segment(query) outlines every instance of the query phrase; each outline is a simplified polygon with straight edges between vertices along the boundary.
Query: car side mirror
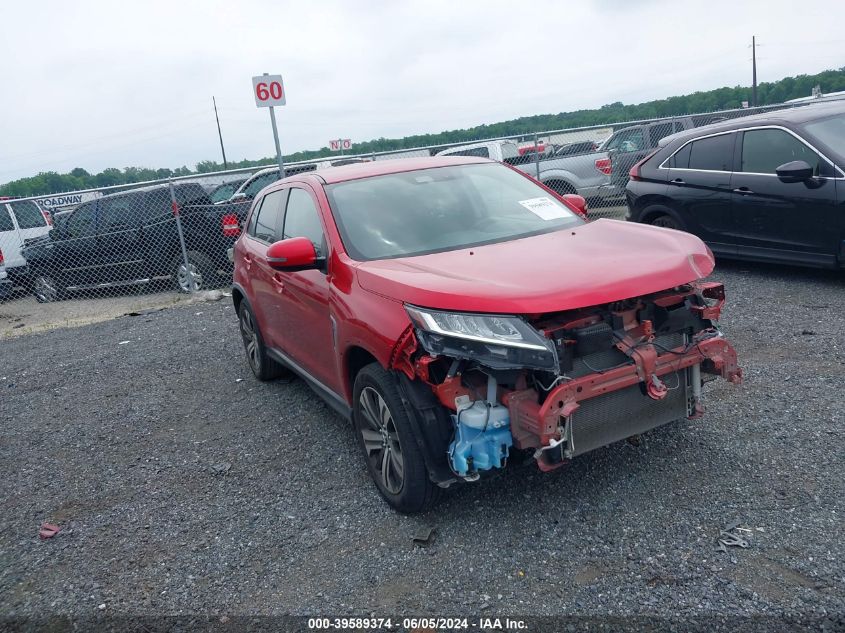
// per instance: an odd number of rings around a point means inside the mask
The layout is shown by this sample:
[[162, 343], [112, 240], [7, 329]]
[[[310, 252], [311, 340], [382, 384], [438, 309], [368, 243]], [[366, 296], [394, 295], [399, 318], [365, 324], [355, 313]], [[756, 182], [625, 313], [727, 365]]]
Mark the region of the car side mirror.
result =
[[585, 217], [587, 216], [587, 203], [584, 197], [577, 194], [567, 193], [562, 196], [563, 199], [573, 207], [580, 213]]
[[809, 164], [801, 160], [793, 161], [783, 164], [776, 168], [776, 174], [781, 181], [787, 183], [795, 183], [805, 181], [813, 177], [813, 169]]
[[322, 262], [317, 256], [316, 250], [312, 242], [307, 237], [294, 237], [275, 242], [267, 248], [267, 259], [269, 264], [273, 269], [283, 271], [298, 271], [319, 268]]

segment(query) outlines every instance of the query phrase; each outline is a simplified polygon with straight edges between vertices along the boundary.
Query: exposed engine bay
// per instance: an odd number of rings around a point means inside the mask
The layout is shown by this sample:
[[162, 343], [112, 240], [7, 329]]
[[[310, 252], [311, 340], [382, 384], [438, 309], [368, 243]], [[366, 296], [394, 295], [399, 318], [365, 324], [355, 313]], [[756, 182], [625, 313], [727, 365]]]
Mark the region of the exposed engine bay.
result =
[[719, 376], [735, 384], [743, 378], [733, 349], [716, 326], [725, 297], [721, 283], [695, 282], [654, 294], [606, 304], [556, 313], [514, 316], [450, 313], [405, 306], [413, 324], [394, 349], [391, 365], [409, 380], [403, 382], [405, 394], [421, 412], [417, 421], [428, 452], [430, 477], [444, 486], [456, 480], [476, 480], [486, 471], [504, 467], [512, 450], [531, 451], [541, 471], [553, 470], [584, 453], [681, 418], [695, 419], [703, 416], [702, 385]]

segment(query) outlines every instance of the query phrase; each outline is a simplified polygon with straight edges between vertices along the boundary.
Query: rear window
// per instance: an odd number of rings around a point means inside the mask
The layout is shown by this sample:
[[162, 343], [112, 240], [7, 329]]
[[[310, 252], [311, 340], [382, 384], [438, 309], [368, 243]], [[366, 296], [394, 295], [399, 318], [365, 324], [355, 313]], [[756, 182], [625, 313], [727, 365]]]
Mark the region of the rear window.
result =
[[39, 207], [32, 201], [22, 201], [18, 202], [13, 202], [9, 203], [16, 217], [20, 229], [29, 229], [45, 227], [47, 222]]

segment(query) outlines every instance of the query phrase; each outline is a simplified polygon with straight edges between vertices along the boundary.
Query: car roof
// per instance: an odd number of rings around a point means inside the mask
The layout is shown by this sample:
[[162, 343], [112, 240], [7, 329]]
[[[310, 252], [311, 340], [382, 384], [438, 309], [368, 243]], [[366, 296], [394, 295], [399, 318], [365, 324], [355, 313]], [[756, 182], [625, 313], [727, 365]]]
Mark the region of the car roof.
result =
[[659, 144], [662, 148], [672, 142], [680, 139], [684, 140], [704, 134], [714, 133], [761, 125], [788, 124], [800, 124], [845, 112], [845, 100], [806, 105], [802, 106], [735, 118], [682, 131], [661, 139]]
[[286, 178], [282, 182], [288, 182], [294, 180], [303, 180], [309, 178], [316, 178], [324, 184], [332, 184], [351, 180], [432, 168], [471, 164], [495, 163], [497, 162], [483, 157], [448, 156], [438, 157], [405, 158], [359, 163], [323, 169], [318, 172], [307, 172]]

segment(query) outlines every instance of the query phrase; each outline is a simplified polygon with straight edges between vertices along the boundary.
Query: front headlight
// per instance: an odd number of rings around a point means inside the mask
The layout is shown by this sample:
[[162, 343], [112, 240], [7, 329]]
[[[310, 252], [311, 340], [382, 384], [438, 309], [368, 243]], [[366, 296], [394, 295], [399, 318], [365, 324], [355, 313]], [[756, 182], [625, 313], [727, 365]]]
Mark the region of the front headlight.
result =
[[495, 369], [532, 368], [548, 371], [557, 371], [557, 358], [554, 345], [521, 318], [514, 316], [444, 312], [406, 305], [406, 310], [416, 329], [418, 338], [425, 349], [431, 354], [470, 359]]

